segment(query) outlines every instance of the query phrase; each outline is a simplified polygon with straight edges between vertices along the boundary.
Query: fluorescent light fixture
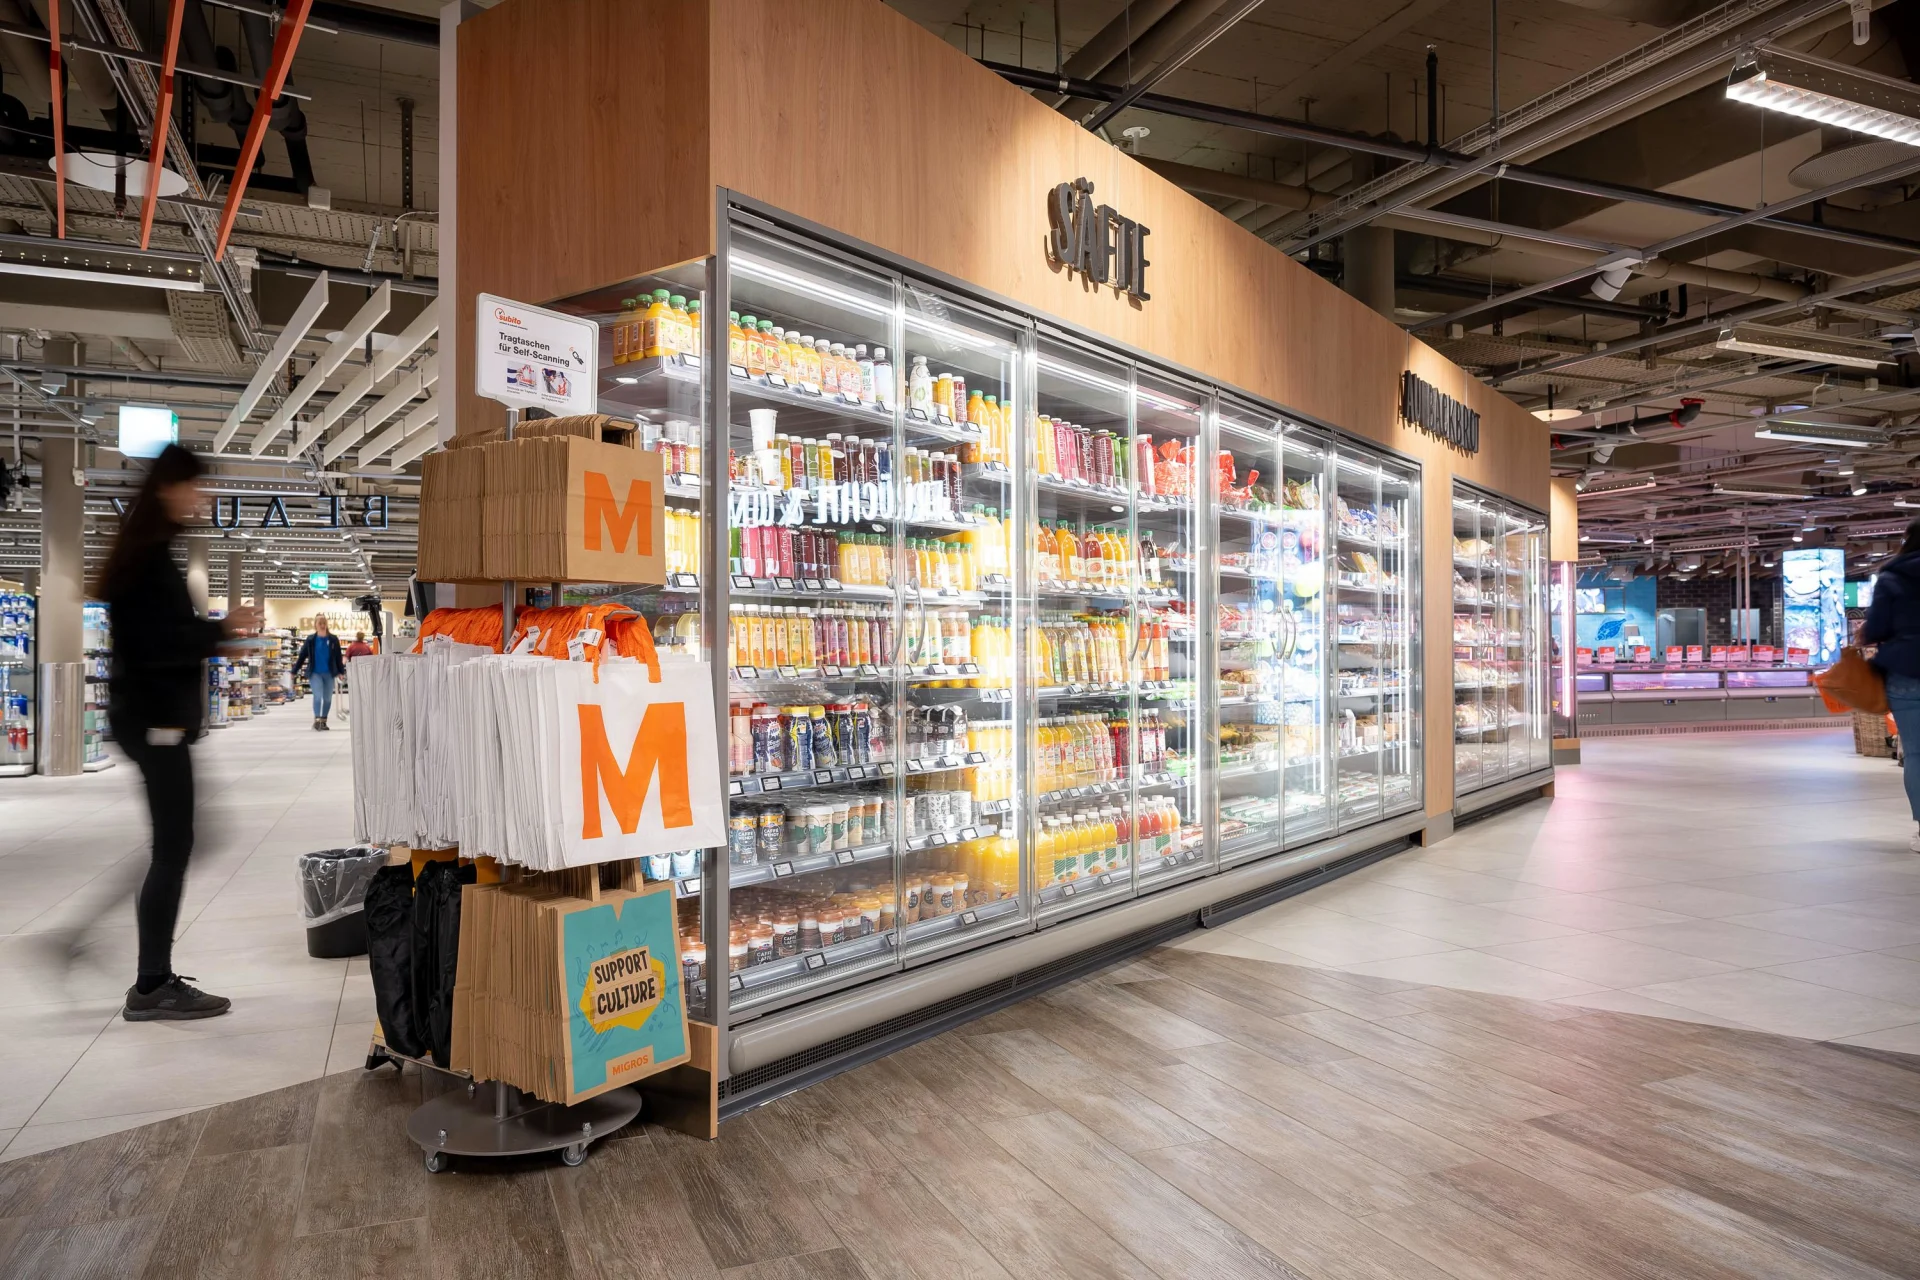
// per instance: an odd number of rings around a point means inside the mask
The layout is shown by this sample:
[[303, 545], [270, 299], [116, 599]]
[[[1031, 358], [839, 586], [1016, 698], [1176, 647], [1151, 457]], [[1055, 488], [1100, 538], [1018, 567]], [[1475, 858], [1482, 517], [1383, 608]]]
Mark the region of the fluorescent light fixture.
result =
[[1609, 495], [1655, 488], [1658, 484], [1652, 477], [1589, 484], [1579, 495], [1583, 497]]
[[115, 284], [180, 291], [204, 292], [204, 283], [196, 277], [123, 274], [105, 270], [95, 270], [51, 263], [31, 262], [0, 258], [0, 273], [26, 275], [73, 281]]
[[1920, 147], [1920, 93], [1913, 85], [1862, 70], [1797, 53], [1789, 55], [1770, 49], [1742, 60], [1734, 68], [1726, 88], [1726, 98], [1826, 125]]
[[1892, 352], [1879, 344], [1865, 340], [1849, 341], [1803, 331], [1743, 323], [1722, 329], [1715, 344], [1716, 349], [1824, 362], [1850, 367], [1869, 369], [1897, 362]]
[[892, 304], [834, 287], [821, 278], [796, 274], [774, 264], [736, 251], [729, 259], [729, 270], [739, 274], [784, 287], [809, 298], [830, 302], [850, 310], [877, 317], [890, 316], [894, 310]]
[[1712, 493], [1723, 496], [1789, 500], [1805, 499], [1811, 496], [1801, 488], [1778, 486], [1766, 486], [1757, 484], [1735, 485], [1725, 485], [1715, 484]]
[[127, 404], [118, 409], [118, 451], [125, 457], [151, 458], [157, 456], [167, 445], [178, 443], [178, 415], [172, 410], [164, 407]]
[[1839, 427], [1815, 427], [1805, 424], [1781, 423], [1754, 431], [1756, 438], [1852, 448], [1867, 448], [1884, 442], [1884, 438], [1876, 433], [1861, 431], [1852, 431]]

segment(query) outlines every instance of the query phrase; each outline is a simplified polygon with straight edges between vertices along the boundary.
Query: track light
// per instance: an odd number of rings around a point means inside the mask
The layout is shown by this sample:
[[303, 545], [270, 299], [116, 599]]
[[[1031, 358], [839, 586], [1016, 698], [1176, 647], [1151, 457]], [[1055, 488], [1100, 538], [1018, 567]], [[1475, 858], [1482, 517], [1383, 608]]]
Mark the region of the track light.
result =
[[1877, 433], [1820, 425], [1792, 423], [1781, 423], [1754, 431], [1756, 438], [1852, 448], [1868, 448], [1884, 442], [1885, 438]]
[[1772, 48], [1743, 57], [1732, 70], [1726, 89], [1728, 99], [1831, 126], [1920, 147], [1920, 93], [1910, 84], [1852, 67], [1797, 53], [1787, 54]]
[[1581, 496], [1600, 496], [1651, 489], [1657, 487], [1657, 482], [1651, 477], [1640, 479], [1629, 479], [1591, 484], [1582, 492]]
[[1890, 350], [1870, 340], [1846, 340], [1794, 330], [1754, 324], [1743, 324], [1722, 329], [1714, 346], [1720, 350], [1786, 357], [1867, 369], [1898, 362]]

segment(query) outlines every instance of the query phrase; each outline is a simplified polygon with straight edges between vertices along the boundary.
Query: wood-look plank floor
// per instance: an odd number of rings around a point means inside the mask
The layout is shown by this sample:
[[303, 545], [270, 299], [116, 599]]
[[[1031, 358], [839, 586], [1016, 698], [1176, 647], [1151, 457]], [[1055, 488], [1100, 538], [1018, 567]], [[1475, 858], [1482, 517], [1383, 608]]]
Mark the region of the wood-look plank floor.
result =
[[423, 1087], [419, 1076], [352, 1072], [0, 1165], [0, 1275], [11, 1277], [283, 1277], [313, 1280], [431, 1277], [1007, 1280], [1024, 1277], [1159, 1280], [1863, 1280], [1920, 1276], [1920, 1058], [1164, 948], [1142, 959], [1040, 996], [730, 1121], [713, 1144], [642, 1125], [604, 1141], [578, 1170], [541, 1158], [428, 1175], [401, 1128]]

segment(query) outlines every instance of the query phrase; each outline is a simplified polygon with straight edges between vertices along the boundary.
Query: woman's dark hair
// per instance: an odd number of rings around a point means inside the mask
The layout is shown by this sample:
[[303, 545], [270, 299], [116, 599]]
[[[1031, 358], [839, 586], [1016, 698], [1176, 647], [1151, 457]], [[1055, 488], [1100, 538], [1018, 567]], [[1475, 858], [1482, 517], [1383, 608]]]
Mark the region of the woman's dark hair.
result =
[[176, 444], [168, 444], [154, 460], [148, 470], [140, 490], [121, 521], [120, 529], [92, 592], [95, 598], [110, 601], [117, 597], [142, 570], [155, 546], [170, 543], [181, 527], [174, 522], [161, 496], [162, 491], [201, 478], [207, 471], [200, 457]]
[[1905, 555], [1920, 552], [1920, 517], [1916, 517], [1907, 527], [1904, 540], [1900, 554]]

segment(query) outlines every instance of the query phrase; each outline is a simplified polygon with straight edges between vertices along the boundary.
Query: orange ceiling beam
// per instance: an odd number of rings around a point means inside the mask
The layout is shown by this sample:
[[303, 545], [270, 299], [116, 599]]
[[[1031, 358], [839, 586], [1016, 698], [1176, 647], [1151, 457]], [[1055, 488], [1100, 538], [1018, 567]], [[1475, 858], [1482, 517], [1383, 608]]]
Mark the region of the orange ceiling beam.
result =
[[258, 159], [269, 123], [272, 104], [279, 96], [288, 76], [295, 51], [309, 15], [312, 0], [288, 0], [276, 34], [270, 63], [261, 85], [219, 223], [214, 256], [216, 261], [222, 258], [253, 168]]
[[64, 238], [66, 221], [64, 122], [59, 0], [53, 0], [48, 6], [48, 19], [51, 37], [49, 57], [54, 163], [56, 178], [56, 230], [58, 238]]
[[148, 248], [164, 166], [167, 139], [175, 93], [175, 68], [183, 21], [185, 0], [172, 0], [152, 125], [152, 143], [141, 217], [140, 247], [144, 250]]

